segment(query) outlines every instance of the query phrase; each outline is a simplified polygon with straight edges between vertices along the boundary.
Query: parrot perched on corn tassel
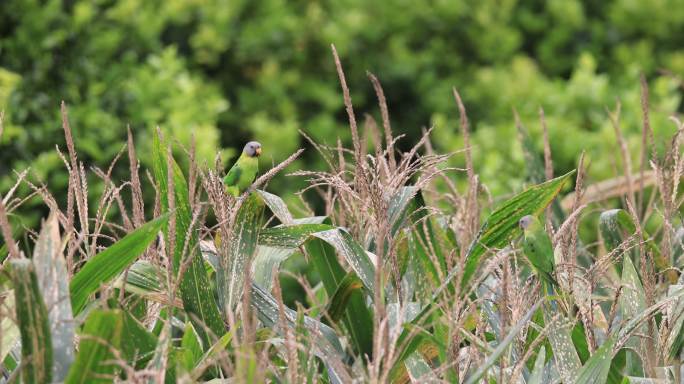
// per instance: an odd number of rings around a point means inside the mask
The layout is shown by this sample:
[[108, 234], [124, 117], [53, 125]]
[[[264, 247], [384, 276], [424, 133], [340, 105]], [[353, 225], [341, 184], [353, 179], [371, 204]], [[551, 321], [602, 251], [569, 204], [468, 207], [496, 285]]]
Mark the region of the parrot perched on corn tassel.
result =
[[223, 181], [226, 186], [226, 191], [236, 197], [249, 188], [254, 181], [258, 170], [258, 158], [261, 153], [261, 143], [254, 141], [250, 141], [245, 146], [241, 155], [234, 164], [224, 178]]
[[553, 294], [554, 288], [559, 285], [554, 277], [554, 255], [551, 241], [541, 221], [537, 218], [528, 214], [520, 220], [519, 224], [524, 233], [523, 244], [523, 251], [539, 278], [549, 294]]

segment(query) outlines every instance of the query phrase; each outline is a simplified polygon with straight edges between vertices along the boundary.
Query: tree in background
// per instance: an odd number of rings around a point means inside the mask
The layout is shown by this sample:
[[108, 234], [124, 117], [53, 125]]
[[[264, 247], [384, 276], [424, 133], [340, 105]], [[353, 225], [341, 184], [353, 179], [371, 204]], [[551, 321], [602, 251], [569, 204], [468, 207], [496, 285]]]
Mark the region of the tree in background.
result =
[[[516, 143], [512, 109], [517, 110], [535, 138], [539, 136], [538, 108], [545, 108], [556, 166], [561, 171], [574, 167], [575, 155], [585, 148], [590, 159], [616, 142], [605, 108], [613, 109], [618, 99], [622, 101], [622, 127], [629, 142], [640, 141], [639, 74], [645, 74], [651, 87], [652, 125], [658, 137], [674, 130], [666, 117], [682, 109], [681, 91], [684, 68], [684, 9], [677, 0], [618, 0], [597, 2], [572, 0], [530, 1], [501, 0], [368, 2], [359, 0], [333, 1], [120, 0], [6, 0], [0, 3], [0, 108], [5, 110], [5, 131], [0, 143], [0, 191], [8, 187], [10, 172], [28, 167], [54, 191], [66, 189], [67, 178], [53, 144], [60, 139], [59, 101], [66, 100], [79, 150], [92, 163], [107, 165], [122, 147], [127, 124], [132, 127], [138, 143], [150, 142], [152, 128], [157, 125], [185, 144], [196, 135], [200, 160], [211, 163], [220, 149], [225, 163], [247, 140], [256, 138], [264, 144], [264, 161], [279, 161], [304, 143], [297, 130], [302, 130], [318, 141], [334, 144], [338, 136], [347, 139], [346, 119], [329, 47], [333, 42], [342, 56], [357, 113], [377, 115], [376, 98], [365, 71], [377, 73], [387, 94], [395, 131], [406, 133], [405, 146], [415, 142], [422, 127], [434, 126], [440, 152], [462, 148], [451, 90], [455, 85], [462, 93], [474, 128], [475, 162], [484, 183], [497, 192], [519, 186], [523, 156]], [[614, 176], [612, 163], [593, 163], [590, 175], [598, 179]], [[281, 191], [298, 187], [275, 179], [272, 187]], [[317, 157], [312, 154], [302, 160], [311, 164]], [[146, 162], [148, 150], [141, 149], [141, 158]]]

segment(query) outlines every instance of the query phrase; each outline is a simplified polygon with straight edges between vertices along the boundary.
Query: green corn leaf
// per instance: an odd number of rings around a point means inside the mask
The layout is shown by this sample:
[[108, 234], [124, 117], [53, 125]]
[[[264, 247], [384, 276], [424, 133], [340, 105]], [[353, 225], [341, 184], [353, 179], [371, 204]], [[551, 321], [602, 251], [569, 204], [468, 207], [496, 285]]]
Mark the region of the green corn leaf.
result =
[[606, 382], [611, 366], [614, 353], [613, 349], [615, 345], [616, 339], [610, 336], [580, 369], [574, 382], [576, 384], [602, 384]]
[[82, 268], [72, 279], [70, 285], [71, 304], [74, 315], [78, 315], [84, 308], [90, 295], [97, 291], [102, 285], [112, 280], [121, 273], [137, 258], [144, 252], [156, 237], [158, 232], [167, 221], [168, 215], [163, 215], [158, 218], [147, 223], [140, 227], [95, 256], [88, 260]]
[[139, 369], [143, 367], [151, 358], [154, 353], [157, 346], [157, 337], [153, 334], [145, 329], [143, 325], [127, 311], [119, 311], [123, 321], [124, 333], [121, 342], [121, 348], [125, 358], [127, 359], [128, 363]]
[[249, 272], [246, 268], [250, 265], [256, 251], [264, 206], [255, 194], [250, 194], [240, 207], [236, 216], [231, 235], [228, 246], [228, 253], [219, 257], [220, 270], [217, 271], [219, 278], [219, 297], [223, 302], [224, 311], [233, 311], [241, 300], [245, 279], [249, 277]]
[[179, 367], [182, 371], [190, 373], [197, 365], [203, 355], [203, 350], [199, 336], [190, 322], [186, 322], [183, 336], [181, 340], [181, 347], [178, 362]]
[[64, 258], [61, 252], [61, 241], [58, 222], [56, 214], [51, 214], [43, 226], [34, 249], [33, 260], [39, 285], [48, 313], [50, 327], [54, 361], [53, 368], [53, 380], [62, 382], [66, 376], [74, 358], [74, 322], [69, 293], [68, 276]]
[[[159, 135], [155, 133], [153, 147], [153, 165], [156, 183], [158, 184], [163, 212], [168, 211], [168, 167], [172, 167], [173, 181], [176, 211], [172, 214], [176, 214], [175, 243], [173, 259], [174, 274], [178, 272], [181, 264], [187, 258], [192, 258], [180, 282], [180, 295], [185, 309], [200, 335], [205, 346], [210, 345], [210, 337], [204, 329], [210, 330], [215, 336], [220, 337], [226, 330], [215, 298], [213, 294], [200, 252], [197, 232], [195, 228], [190, 228], [192, 221], [192, 216], [187, 183], [180, 168], [173, 159], [167, 159], [167, 145], [161, 141]], [[168, 245], [168, 227], [164, 226], [164, 231]]]
[[[439, 285], [441, 276], [445, 275], [447, 271], [447, 266], [445, 258], [436, 235], [436, 231], [433, 218], [428, 216], [428, 212], [421, 192], [419, 190], [409, 205], [407, 212], [412, 226], [414, 226], [409, 237], [409, 254], [418, 271], [426, 271], [428, 276], [432, 281], [434, 286]], [[424, 288], [428, 288], [429, 284], [422, 284]], [[414, 291], [422, 287], [415, 286]], [[422, 278], [418, 282], [424, 282]]]
[[[347, 274], [337, 258], [337, 254], [343, 257], [349, 265], [356, 265], [355, 272], [359, 269], [365, 271], [366, 280], [360, 279], [371, 287], [374, 283], [374, 268], [368, 255], [359, 244], [355, 242], [347, 232], [321, 223], [322, 218], [318, 217], [313, 218], [295, 219], [293, 225], [281, 226], [265, 229], [259, 234], [259, 242], [260, 246], [289, 249], [293, 252], [301, 246], [305, 248], [312, 264], [319, 274], [329, 298], [333, 296], [341, 282]], [[342, 321], [350, 334], [354, 349], [360, 353], [370, 356], [372, 352], [372, 316], [370, 311], [367, 307], [362, 292], [357, 290], [351, 293]], [[264, 266], [260, 267], [255, 265], [255, 277], [262, 282], [267, 281], [270, 287], [271, 272], [270, 267]], [[284, 250], [281, 256], [276, 255], [272, 262], [276, 264], [289, 255]], [[263, 268], [269, 268], [268, 272]]]
[[11, 260], [12, 278], [15, 296], [16, 315], [21, 336], [22, 350], [22, 368], [21, 375], [25, 383], [48, 383], [52, 381], [53, 352], [48, 315], [46, 307], [42, 297], [33, 263], [29, 259]]
[[274, 268], [277, 272], [281, 263], [298, 251], [298, 248], [288, 248], [274, 247], [259, 245], [257, 248], [256, 255], [252, 264], [252, 276], [256, 283], [270, 291], [272, 284]]
[[206, 367], [209, 361], [216, 358], [223, 350], [224, 352], [231, 342], [233, 337], [233, 332], [229, 330], [218, 340], [213, 345], [208, 348], [197, 362], [194, 367], [193, 374], [192, 376], [199, 376], [203, 372], [196, 372], [198, 368]]
[[[12, 316], [2, 316], [0, 319], [0, 335], [2, 336], [0, 339], [0, 362], [4, 361], [8, 354], [12, 349], [20, 340], [20, 331]], [[0, 310], [3, 313], [15, 313], [16, 309], [14, 300], [15, 294], [13, 290], [8, 290], [0, 292]]]
[[327, 311], [328, 315], [331, 319], [333, 321], [337, 322], [342, 317], [346, 310], [348, 304], [354, 292], [363, 289], [363, 284], [359, 278], [355, 274], [350, 272], [343, 278], [332, 297], [328, 306]]
[[341, 255], [356, 273], [361, 280], [372, 294], [375, 290], [375, 267], [366, 251], [357, 243], [347, 231], [341, 228], [334, 229], [315, 233], [312, 235], [322, 240], [334, 247], [337, 253]]
[[106, 310], [96, 309], [91, 312], [86, 321], [80, 339], [79, 350], [74, 363], [71, 367], [65, 383], [70, 384], [103, 383], [112, 383], [120, 370], [119, 366], [114, 362], [115, 356], [113, 350], [121, 350], [121, 342], [124, 332], [124, 321], [119, 310]]
[[636, 228], [632, 219], [627, 212], [621, 209], [613, 209], [602, 212], [599, 218], [599, 228], [607, 251], [610, 252], [621, 245], [627, 237], [635, 233]]
[[145, 260], [138, 260], [130, 267], [126, 276], [126, 291], [132, 293], [144, 296], [151, 293], [158, 294], [163, 294], [165, 289], [165, 281], [160, 282], [158, 277], [162, 276], [163, 271], [150, 262]]
[[[356, 291], [351, 294], [345, 313], [342, 318], [344, 325], [351, 337], [352, 343], [356, 352], [360, 355], [372, 356], [373, 328], [373, 323], [372, 314], [365, 303], [364, 296], [361, 291]], [[333, 296], [342, 281], [347, 274], [337, 259], [335, 249], [329, 244], [319, 239], [314, 239], [306, 243], [305, 246], [308, 257], [321, 278], [324, 287], [329, 297]]]

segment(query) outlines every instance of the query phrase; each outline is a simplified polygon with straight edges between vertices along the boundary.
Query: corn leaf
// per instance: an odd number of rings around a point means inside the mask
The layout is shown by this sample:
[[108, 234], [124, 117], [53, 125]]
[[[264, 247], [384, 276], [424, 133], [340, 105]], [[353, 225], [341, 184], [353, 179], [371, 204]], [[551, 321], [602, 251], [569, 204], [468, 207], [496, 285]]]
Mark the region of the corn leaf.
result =
[[223, 302], [224, 311], [233, 311], [241, 300], [245, 279], [250, 278], [248, 268], [255, 254], [264, 206], [255, 194], [250, 194], [240, 207], [233, 226], [227, 255], [220, 255], [219, 261], [220, 269], [217, 273], [219, 277], [219, 297]]
[[328, 306], [327, 311], [328, 315], [333, 321], [337, 322], [343, 315], [351, 298], [353, 293], [363, 288], [363, 284], [359, 278], [355, 274], [350, 272], [343, 278], [332, 297]]
[[[461, 286], [466, 287], [481, 262], [481, 258], [488, 249], [504, 247], [510, 239], [521, 235], [519, 224], [520, 219], [527, 215], [538, 215], [547, 207], [560, 191], [563, 186], [574, 172], [570, 172], [565, 175], [531, 187], [508, 200], [504, 203], [489, 216], [470, 246], [467, 252], [466, 264], [463, 271]], [[451, 272], [447, 278], [448, 283], [458, 272], [458, 268]]]
[[82, 268], [72, 279], [70, 285], [71, 304], [74, 316], [79, 314], [85, 306], [89, 296], [98, 290], [104, 284], [112, 280], [121, 273], [138, 257], [143, 253], [156, 237], [158, 232], [167, 221], [168, 216], [164, 215], [147, 223], [127, 235], [123, 238], [88, 260]]
[[92, 311], [86, 321], [81, 336], [81, 340], [78, 353], [65, 382], [66, 384], [105, 383], [113, 382], [114, 377], [119, 371], [119, 366], [115, 363], [113, 350], [120, 350], [122, 336], [124, 329], [123, 319], [118, 311], [97, 309]]
[[15, 296], [16, 315], [21, 336], [22, 356], [21, 375], [25, 383], [48, 383], [52, 381], [53, 352], [47, 308], [42, 297], [33, 263], [27, 259], [11, 260], [12, 274]]
[[53, 380], [63, 382], [74, 359], [74, 322], [69, 294], [68, 276], [64, 258], [60, 249], [61, 241], [58, 222], [56, 214], [51, 214], [47, 221], [43, 223], [43, 227], [37, 240], [32, 259], [35, 267], [39, 285], [48, 313], [53, 351], [54, 362], [53, 367]]
[[[168, 192], [168, 167], [172, 167], [175, 205], [175, 237], [175, 245], [173, 257], [174, 274], [178, 272], [181, 264], [187, 258], [191, 258], [187, 268], [180, 282], [180, 294], [184, 308], [200, 335], [205, 346], [209, 345], [210, 337], [204, 329], [209, 329], [217, 338], [224, 334], [225, 328], [216, 300], [213, 294], [200, 252], [196, 228], [191, 228], [192, 216], [187, 183], [179, 167], [174, 160], [167, 158], [167, 145], [161, 141], [159, 135], [155, 133], [153, 147], [153, 164], [155, 179], [159, 189], [163, 212], [169, 211]], [[164, 231], [167, 245], [169, 234], [168, 227], [164, 226]]]

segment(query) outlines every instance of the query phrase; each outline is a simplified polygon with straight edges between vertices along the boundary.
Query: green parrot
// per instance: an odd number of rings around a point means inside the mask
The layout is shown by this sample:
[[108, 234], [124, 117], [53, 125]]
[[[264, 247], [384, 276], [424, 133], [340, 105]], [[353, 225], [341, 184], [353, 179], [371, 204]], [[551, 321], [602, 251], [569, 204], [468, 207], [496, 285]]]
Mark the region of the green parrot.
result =
[[249, 188], [254, 181], [258, 170], [258, 158], [261, 153], [261, 143], [254, 141], [250, 141], [245, 146], [241, 155], [226, 175], [223, 180], [226, 187], [226, 191], [236, 197]]
[[528, 215], [519, 220], [519, 224], [524, 233], [523, 246], [523, 252], [536, 272], [539, 278], [550, 294], [553, 294], [554, 288], [558, 284], [554, 277], [554, 255], [551, 241], [540, 220], [534, 216]]

